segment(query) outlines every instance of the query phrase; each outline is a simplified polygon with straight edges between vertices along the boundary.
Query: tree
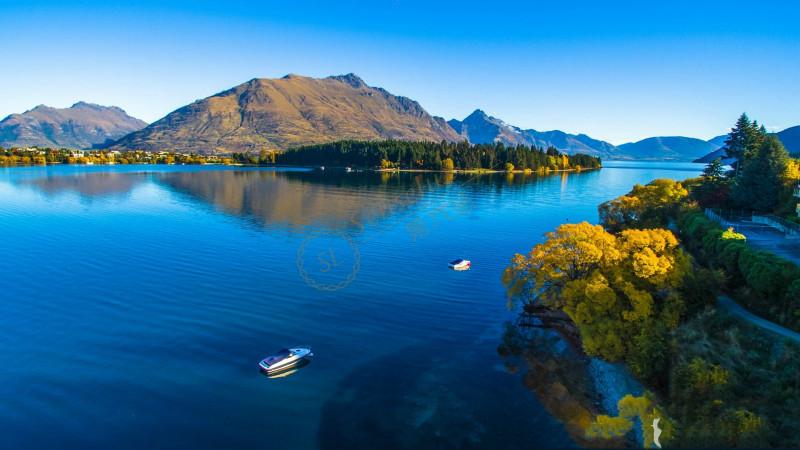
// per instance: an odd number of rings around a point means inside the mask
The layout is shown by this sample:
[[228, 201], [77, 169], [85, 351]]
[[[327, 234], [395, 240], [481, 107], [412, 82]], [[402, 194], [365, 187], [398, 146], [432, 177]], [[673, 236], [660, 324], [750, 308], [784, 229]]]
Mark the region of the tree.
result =
[[784, 186], [784, 177], [787, 171], [788, 153], [776, 136], [768, 136], [759, 149], [757, 155], [744, 162], [744, 167], [734, 183], [732, 193], [732, 199], [737, 206], [765, 212], [774, 210], [777, 205]]
[[609, 230], [616, 231], [631, 227], [663, 227], [667, 225], [668, 219], [681, 200], [688, 196], [688, 192], [681, 183], [670, 179], [657, 179], [646, 185], [635, 185], [632, 191], [625, 195], [601, 204], [598, 209], [601, 221]]
[[442, 160], [442, 170], [447, 171], [453, 171], [454, 169], [454, 163], [452, 159], [450, 158], [446, 158]]
[[619, 414], [615, 417], [604, 415], [597, 416], [587, 429], [587, 437], [594, 438], [600, 437], [605, 438], [621, 437], [632, 430], [636, 419], [640, 420], [643, 430], [644, 448], [652, 448], [654, 443], [653, 439], [654, 433], [653, 425], [654, 419], [658, 419], [659, 427], [661, 429], [660, 444], [672, 439], [675, 427], [672, 421], [651, 399], [652, 394], [648, 393], [637, 398], [629, 394], [618, 401], [617, 407]]
[[505, 165], [505, 171], [508, 172], [513, 172], [515, 168], [514, 164], [507, 162]]
[[716, 158], [708, 164], [703, 171], [703, 178], [708, 181], [713, 182], [717, 182], [723, 177], [724, 173], [724, 167], [722, 163], [720, 158]]
[[678, 241], [670, 231], [662, 229], [626, 230], [615, 236], [599, 226], [585, 222], [577, 224], [564, 224], [548, 235], [545, 242], [534, 247], [528, 255], [516, 254], [503, 277], [512, 295], [529, 304], [535, 303], [550, 309], [558, 309], [564, 312], [579, 330], [585, 353], [613, 361], [622, 360], [634, 354], [640, 354], [640, 361], [653, 354], [652, 350], [638, 351], [636, 347], [646, 339], [635, 339], [641, 335], [654, 336], [656, 332], [644, 332], [652, 321], [660, 322], [669, 329], [677, 325], [677, 317], [683, 309], [682, 300], [676, 291], [690, 267], [689, 259], [678, 246]]
[[735, 176], [739, 175], [742, 165], [749, 159], [755, 155], [766, 137], [766, 130], [755, 121], [751, 121], [745, 112], [739, 118], [730, 133], [725, 143], [726, 157], [735, 159], [734, 165], [735, 167]]

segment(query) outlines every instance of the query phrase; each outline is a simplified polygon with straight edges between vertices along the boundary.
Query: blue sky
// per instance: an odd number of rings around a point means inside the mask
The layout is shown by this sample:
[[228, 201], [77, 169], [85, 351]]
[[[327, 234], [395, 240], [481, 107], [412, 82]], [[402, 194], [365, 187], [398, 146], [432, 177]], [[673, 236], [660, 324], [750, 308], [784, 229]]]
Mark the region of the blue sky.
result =
[[291, 72], [315, 77], [354, 72], [370, 84], [418, 100], [431, 114], [460, 119], [478, 107], [519, 127], [584, 133], [617, 144], [656, 135], [683, 135], [708, 138], [725, 132], [743, 110], [775, 131], [800, 123], [800, 4], [788, 1], [597, 2], [411, 1], [366, 2], [336, 1], [223, 2], [187, 1], [0, 1], [0, 40], [3, 44], [0, 117], [42, 104], [64, 108], [79, 100], [121, 107], [149, 123], [183, 105], [256, 77], [279, 77]]

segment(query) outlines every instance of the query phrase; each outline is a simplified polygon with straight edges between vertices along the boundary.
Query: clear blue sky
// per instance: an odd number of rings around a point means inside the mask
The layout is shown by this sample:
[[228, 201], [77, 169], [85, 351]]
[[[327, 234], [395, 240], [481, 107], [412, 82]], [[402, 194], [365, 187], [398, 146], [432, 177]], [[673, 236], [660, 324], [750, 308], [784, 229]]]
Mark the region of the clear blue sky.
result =
[[654, 135], [684, 135], [708, 138], [726, 131], [743, 110], [775, 131], [800, 123], [800, 7], [797, 2], [749, 1], [588, 2], [422, 1], [354, 2], [347, 0], [325, 1], [137, 1], [135, 6], [113, 1], [0, 1], [0, 37], [3, 67], [0, 88], [0, 116], [29, 109], [40, 103], [63, 108], [79, 100], [119, 106], [148, 123], [185, 104], [256, 77], [279, 77], [289, 73], [317, 76], [354, 72], [370, 84], [419, 101], [431, 114], [460, 119], [478, 107], [519, 127], [584, 133], [617, 144]]

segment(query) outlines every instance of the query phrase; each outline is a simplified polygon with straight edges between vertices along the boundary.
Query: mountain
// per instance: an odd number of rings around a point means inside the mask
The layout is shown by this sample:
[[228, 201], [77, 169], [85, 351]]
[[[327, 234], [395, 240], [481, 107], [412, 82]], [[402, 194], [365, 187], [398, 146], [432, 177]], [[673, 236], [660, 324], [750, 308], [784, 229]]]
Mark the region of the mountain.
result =
[[716, 150], [692, 161], [696, 163], [708, 163], [718, 158], [722, 160], [726, 164], [731, 163], [726, 156], [726, 151], [723, 147]]
[[462, 121], [455, 119], [448, 121], [449, 125], [464, 138], [473, 143], [486, 143], [501, 142], [506, 145], [534, 145], [544, 148], [552, 146], [566, 153], [584, 153], [597, 156], [607, 157], [613, 154], [615, 148], [612, 144], [592, 138], [583, 134], [574, 135], [557, 130], [543, 132], [532, 129], [525, 130], [508, 124], [497, 118], [487, 115], [484, 111], [477, 109]]
[[725, 145], [725, 141], [729, 138], [729, 134], [725, 134], [723, 135], [717, 136], [713, 138], [708, 140], [707, 142], [719, 148], [723, 147]]
[[114, 140], [146, 126], [145, 122], [130, 116], [123, 110], [113, 106], [109, 107], [82, 102], [77, 102], [69, 108], [60, 109], [41, 105], [21, 114], [11, 114], [0, 122], [0, 147], [25, 147], [30, 146], [53, 147], [63, 147], [85, 149]]
[[777, 135], [788, 151], [792, 154], [800, 154], [800, 126], [795, 126], [777, 133]]
[[677, 136], [664, 136], [647, 138], [637, 142], [624, 144], [617, 147], [617, 156], [622, 158], [642, 160], [666, 160], [691, 161], [717, 149], [717, 145], [708, 141], [689, 137]]
[[233, 88], [180, 108], [145, 128], [122, 138], [113, 144], [113, 149], [174, 150], [182, 152], [213, 153], [256, 151], [263, 149], [283, 149], [296, 146], [347, 139], [370, 140], [384, 139], [440, 141], [445, 140], [455, 141], [461, 139], [442, 118], [432, 117], [416, 102], [408, 98], [394, 95], [383, 89], [369, 86], [360, 78], [353, 74], [318, 79], [296, 75], [288, 75], [280, 79], [254, 79]]

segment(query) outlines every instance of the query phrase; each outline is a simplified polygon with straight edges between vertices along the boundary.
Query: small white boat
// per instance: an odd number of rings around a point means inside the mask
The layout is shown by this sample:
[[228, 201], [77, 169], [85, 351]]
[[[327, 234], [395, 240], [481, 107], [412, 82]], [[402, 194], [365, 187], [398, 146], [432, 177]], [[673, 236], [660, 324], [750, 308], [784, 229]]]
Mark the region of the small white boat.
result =
[[454, 270], [468, 270], [471, 266], [471, 261], [463, 259], [459, 259], [452, 261], [449, 263], [449, 267]]
[[298, 365], [307, 358], [313, 357], [313, 354], [310, 347], [308, 348], [288, 348], [282, 349], [275, 354], [267, 357], [260, 361], [259, 365], [260, 369], [268, 374], [275, 373], [289, 369]]
[[345, 171], [346, 169], [346, 173], [347, 172], [349, 173], [353, 171], [354, 170], [350, 167], [346, 167]]

